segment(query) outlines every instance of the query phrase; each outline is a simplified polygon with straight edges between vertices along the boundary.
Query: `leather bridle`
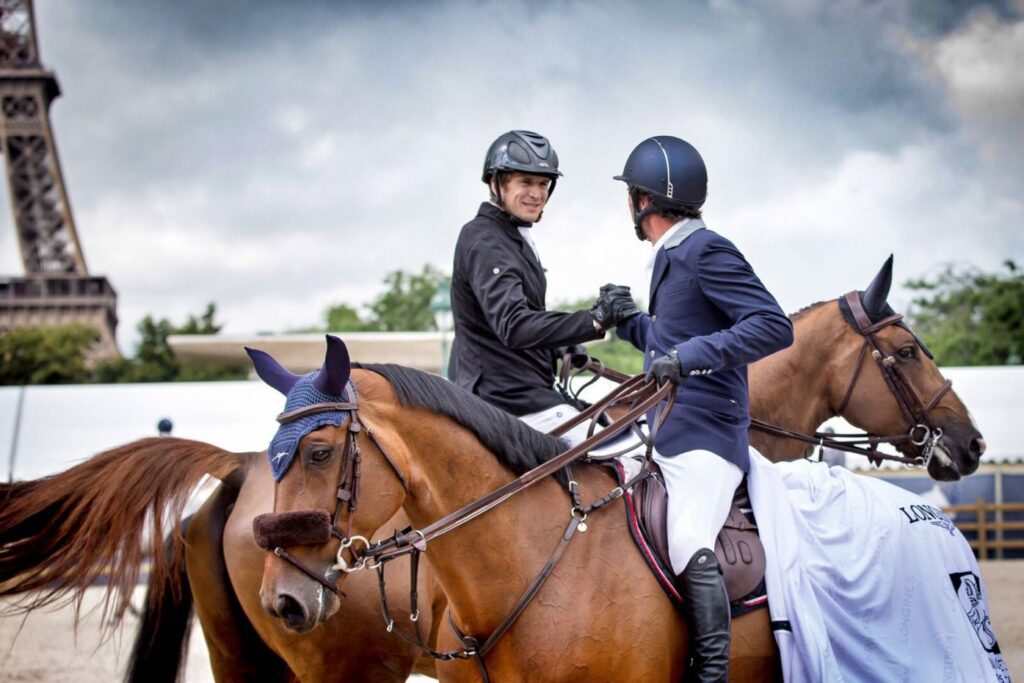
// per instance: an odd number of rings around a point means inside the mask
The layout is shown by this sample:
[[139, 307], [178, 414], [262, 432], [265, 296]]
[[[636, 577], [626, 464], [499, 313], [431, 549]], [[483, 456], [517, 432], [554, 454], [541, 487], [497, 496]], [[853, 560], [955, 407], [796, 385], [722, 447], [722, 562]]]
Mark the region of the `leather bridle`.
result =
[[[864, 339], [851, 379], [843, 399], [833, 413], [840, 416], [848, 406], [857, 384], [869, 352], [878, 367], [887, 386], [907, 420], [907, 431], [901, 434], [881, 436], [815, 432], [811, 435], [802, 434], [757, 420], [751, 419], [751, 426], [764, 432], [809, 443], [863, 455], [876, 465], [885, 460], [927, 467], [943, 432], [931, 419], [930, 413], [950, 390], [953, 383], [947, 379], [928, 401], [923, 401], [899, 366], [897, 359], [883, 350], [877, 335], [879, 331], [892, 325], [898, 325], [907, 329], [901, 314], [894, 314], [873, 323], [864, 308], [859, 293], [852, 291], [843, 296], [856, 325], [855, 329]], [[922, 449], [919, 456], [890, 455], [878, 452], [877, 447], [884, 442], [896, 446], [908, 442]], [[931, 355], [912, 331], [915, 342], [927, 355]]]
[[[268, 537], [274, 542], [260, 545], [294, 566], [303, 573], [335, 594], [344, 595], [331, 579], [341, 572], [347, 573], [364, 568], [366, 561], [354, 546], [360, 542], [364, 549], [371, 544], [363, 535], [351, 536], [352, 521], [358, 505], [361, 473], [361, 451], [358, 441], [359, 434], [364, 431], [364, 425], [359, 416], [358, 398], [348, 402], [330, 402], [314, 404], [279, 414], [276, 419], [279, 424], [285, 425], [308, 416], [329, 412], [348, 411], [350, 416], [342, 451], [342, 465], [337, 487], [335, 509], [330, 519], [329, 536], [313, 541], [289, 541], [286, 534], [261, 534], [259, 530], [299, 516], [316, 516], [324, 513], [315, 511], [295, 511], [284, 513], [273, 512], [259, 515], [254, 520], [255, 538]], [[319, 545], [328, 541], [330, 536], [340, 540], [334, 563], [324, 575], [310, 569], [286, 550], [285, 545]], [[367, 434], [384, 456], [407, 492], [409, 488], [405, 477], [377, 440], [371, 429], [365, 428]], [[347, 511], [345, 527], [341, 528], [341, 517]], [[345, 556], [346, 550], [351, 557], [351, 563]]]

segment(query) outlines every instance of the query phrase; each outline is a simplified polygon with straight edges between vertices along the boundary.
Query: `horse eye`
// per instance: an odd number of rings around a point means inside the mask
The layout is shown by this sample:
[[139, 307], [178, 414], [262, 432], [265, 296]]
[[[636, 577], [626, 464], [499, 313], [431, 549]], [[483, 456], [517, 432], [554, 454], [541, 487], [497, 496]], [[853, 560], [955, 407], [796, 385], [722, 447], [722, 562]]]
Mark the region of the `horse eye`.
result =
[[916, 355], [916, 350], [914, 346], [909, 345], [900, 348], [897, 352], [900, 358], [908, 360], [914, 358]]
[[310, 452], [309, 457], [310, 462], [316, 464], [324, 464], [331, 458], [332, 450], [324, 448], [325, 449], [317, 449]]

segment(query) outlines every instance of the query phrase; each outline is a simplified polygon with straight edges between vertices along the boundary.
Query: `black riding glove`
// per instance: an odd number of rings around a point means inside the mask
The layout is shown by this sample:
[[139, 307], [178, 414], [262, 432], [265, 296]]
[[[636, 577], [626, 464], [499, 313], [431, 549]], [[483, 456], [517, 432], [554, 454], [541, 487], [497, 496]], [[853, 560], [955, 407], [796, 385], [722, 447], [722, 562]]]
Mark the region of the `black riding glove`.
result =
[[574, 344], [576, 345], [562, 346], [555, 348], [555, 352], [556, 360], [560, 360], [570, 354], [570, 363], [573, 368], [582, 368], [587, 364], [589, 357], [586, 347], [582, 344]]
[[646, 382], [656, 381], [659, 386], [665, 382], [670, 381], [678, 385], [683, 382], [683, 374], [681, 365], [678, 356], [678, 352], [676, 348], [672, 348], [668, 353], [652, 361], [645, 376]]
[[638, 308], [632, 298], [630, 288], [626, 286], [607, 284], [601, 288], [599, 297], [591, 311], [594, 318], [604, 331], [614, 327], [640, 313]]

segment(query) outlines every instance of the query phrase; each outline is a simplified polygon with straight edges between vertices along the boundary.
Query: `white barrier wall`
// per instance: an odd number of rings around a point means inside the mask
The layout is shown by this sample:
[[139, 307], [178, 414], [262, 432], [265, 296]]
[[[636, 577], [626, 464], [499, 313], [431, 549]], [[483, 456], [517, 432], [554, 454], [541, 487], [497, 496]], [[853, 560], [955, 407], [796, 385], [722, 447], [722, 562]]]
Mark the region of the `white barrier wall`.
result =
[[[3, 479], [33, 479], [62, 470], [101, 451], [144, 437], [157, 435], [157, 422], [165, 417], [173, 421], [173, 435], [208, 442], [233, 451], [265, 450], [276, 428], [274, 417], [283, 409], [284, 397], [258, 380], [234, 382], [172, 383], [6, 387], [0, 388], [0, 460]], [[23, 391], [20, 419], [15, 426], [18, 400]]]
[[[11, 387], [0, 387], [0, 479], [33, 479], [59, 471], [99, 452], [139, 438], [156, 435], [156, 423], [165, 416], [174, 422], [173, 436], [202, 440], [233, 451], [264, 450], [277, 427], [274, 418], [283, 408], [283, 397], [259, 381], [223, 382]], [[1024, 459], [1024, 437], [1018, 428], [1024, 421], [1024, 366], [1007, 367], [947, 368], [943, 371], [974, 417], [988, 444], [983, 462], [1018, 461]], [[600, 397], [602, 389], [595, 385], [586, 394], [590, 401]], [[862, 459], [851, 455], [846, 462], [852, 467], [860, 467]], [[846, 431], [846, 425], [835, 424], [836, 431]], [[23, 401], [18, 420], [18, 399]]]

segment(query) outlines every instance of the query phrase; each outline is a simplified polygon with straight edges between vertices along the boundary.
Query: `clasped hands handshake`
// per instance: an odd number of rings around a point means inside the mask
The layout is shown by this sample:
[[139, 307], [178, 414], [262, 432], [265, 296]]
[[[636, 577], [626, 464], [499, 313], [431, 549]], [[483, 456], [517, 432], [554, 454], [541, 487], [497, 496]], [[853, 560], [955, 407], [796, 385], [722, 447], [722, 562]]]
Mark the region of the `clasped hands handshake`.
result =
[[609, 283], [600, 288], [600, 292], [595, 304], [590, 310], [594, 318], [604, 331], [616, 326], [641, 312], [633, 300], [629, 286], [617, 285]]
[[[592, 316], [604, 330], [614, 327], [639, 314], [639, 310], [632, 298], [629, 286], [608, 284], [602, 287], [595, 304], [591, 309]], [[651, 362], [646, 375], [646, 381], [655, 381], [660, 385], [669, 380], [679, 385], [683, 380], [683, 373], [676, 349], [672, 348], [669, 352]]]

